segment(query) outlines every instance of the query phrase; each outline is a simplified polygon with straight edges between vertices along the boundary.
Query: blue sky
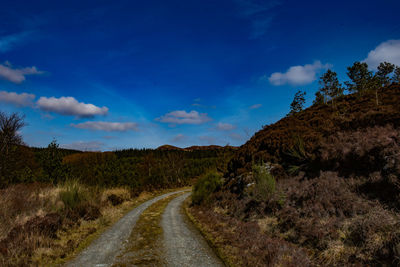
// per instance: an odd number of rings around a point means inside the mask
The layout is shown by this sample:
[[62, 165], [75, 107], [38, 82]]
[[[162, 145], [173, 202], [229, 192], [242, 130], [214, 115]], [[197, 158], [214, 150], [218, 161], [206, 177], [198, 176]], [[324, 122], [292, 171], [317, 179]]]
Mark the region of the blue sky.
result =
[[26, 143], [32, 146], [46, 146], [54, 138], [64, 147], [88, 150], [109, 150], [132, 147], [157, 147], [166, 143], [179, 146], [218, 144], [241, 145], [263, 126], [277, 121], [287, 113], [295, 92], [300, 89], [307, 91], [307, 105], [311, 104], [315, 92], [318, 88], [318, 78], [328, 67], [337, 71], [341, 80], [345, 80], [346, 67], [357, 61], [366, 60], [372, 68], [385, 59], [400, 66], [400, 22], [396, 13], [400, 6], [400, 1], [335, 1], [328, 4], [324, 1], [199, 0], [183, 1], [8, 1], [0, 0], [0, 112], [22, 112], [28, 125], [21, 132]]

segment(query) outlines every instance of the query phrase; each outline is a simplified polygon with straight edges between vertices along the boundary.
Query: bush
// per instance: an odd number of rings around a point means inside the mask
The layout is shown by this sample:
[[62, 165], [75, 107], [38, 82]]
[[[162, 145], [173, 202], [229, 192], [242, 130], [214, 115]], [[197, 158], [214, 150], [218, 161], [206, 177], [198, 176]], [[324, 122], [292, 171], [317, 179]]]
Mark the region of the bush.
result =
[[73, 210], [77, 207], [83, 202], [87, 200], [87, 193], [85, 189], [83, 187], [77, 180], [69, 180], [64, 183], [64, 184], [59, 194], [60, 198], [64, 204], [65, 209]]
[[222, 183], [222, 178], [220, 174], [216, 172], [209, 172], [202, 176], [195, 185], [193, 189], [192, 196], [192, 203], [197, 205], [200, 204], [208, 199], [210, 195], [221, 187]]
[[265, 200], [271, 196], [275, 191], [276, 187], [276, 183], [275, 179], [268, 169], [269, 165], [254, 165], [253, 168], [253, 177], [255, 181], [255, 186], [253, 190], [253, 196], [254, 196], [256, 200]]

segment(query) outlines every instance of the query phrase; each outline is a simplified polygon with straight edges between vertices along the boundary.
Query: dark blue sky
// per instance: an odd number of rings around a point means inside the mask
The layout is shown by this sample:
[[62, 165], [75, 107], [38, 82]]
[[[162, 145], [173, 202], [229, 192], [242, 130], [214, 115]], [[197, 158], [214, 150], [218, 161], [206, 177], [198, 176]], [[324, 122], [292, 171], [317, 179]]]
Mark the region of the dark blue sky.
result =
[[355, 61], [366, 60], [372, 68], [380, 61], [386, 60], [400, 65], [400, 22], [398, 18], [399, 1], [263, 1], [257, 0], [179, 1], [0, 1], [0, 111], [25, 113], [27, 125], [22, 132], [26, 144], [45, 147], [54, 137], [64, 147], [98, 150], [132, 147], [156, 147], [166, 143], [179, 146], [217, 144], [241, 145], [261, 126], [276, 121], [286, 114], [294, 94], [299, 89], [306, 90], [309, 105], [318, 87], [317, 79], [328, 67], [337, 71], [342, 81], [345, 79], [345, 68]]

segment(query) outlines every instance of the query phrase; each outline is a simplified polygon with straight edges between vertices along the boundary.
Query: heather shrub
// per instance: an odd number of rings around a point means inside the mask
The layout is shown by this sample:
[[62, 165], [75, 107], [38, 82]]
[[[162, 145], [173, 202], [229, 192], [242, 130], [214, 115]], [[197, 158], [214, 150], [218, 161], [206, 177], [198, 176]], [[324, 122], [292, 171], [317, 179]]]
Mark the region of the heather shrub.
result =
[[320, 145], [319, 153], [322, 167], [325, 169], [335, 170], [339, 171], [341, 175], [348, 176], [352, 174], [368, 176], [368, 174], [377, 171], [395, 172], [396, 174], [400, 174], [400, 130], [390, 125], [379, 126], [353, 131], [339, 132], [326, 138]]
[[193, 188], [192, 197], [192, 203], [195, 204], [200, 204], [208, 200], [211, 194], [220, 188], [222, 184], [222, 177], [219, 173], [213, 172], [209, 172], [202, 176], [197, 182]]
[[260, 200], [260, 201], [268, 199], [275, 191], [276, 187], [276, 183], [275, 179], [268, 169], [269, 165], [267, 164], [265, 165], [254, 165], [253, 168], [253, 176], [255, 183], [255, 184], [252, 191], [253, 196], [256, 200]]
[[104, 202], [109, 202], [112, 204], [110, 205], [116, 206], [123, 203], [124, 202], [131, 199], [131, 194], [128, 188], [109, 188], [111, 189], [106, 189], [102, 192], [101, 197], [101, 201]]

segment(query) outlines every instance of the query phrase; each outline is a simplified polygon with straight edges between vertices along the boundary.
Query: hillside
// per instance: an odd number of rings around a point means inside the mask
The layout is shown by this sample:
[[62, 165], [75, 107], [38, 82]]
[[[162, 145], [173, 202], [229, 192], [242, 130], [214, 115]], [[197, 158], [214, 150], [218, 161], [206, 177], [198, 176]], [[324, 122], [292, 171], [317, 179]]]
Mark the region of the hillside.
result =
[[[202, 197], [189, 210], [214, 244], [231, 265], [260, 266], [387, 266], [399, 264], [400, 248], [400, 85], [393, 85], [378, 89], [380, 105], [376, 106], [374, 90], [361, 95], [355, 94], [342, 96], [333, 103], [316, 105], [265, 127], [257, 133], [235, 153], [221, 182], [214, 176], [202, 178], [215, 192], [211, 195]], [[195, 188], [195, 193], [207, 192], [200, 182]]]
[[342, 96], [337, 102], [335, 107], [328, 105], [314, 105], [299, 113], [294, 116], [286, 117], [271, 125], [264, 126], [264, 128], [258, 132], [238, 150], [231, 162], [229, 164], [229, 176], [235, 176], [251, 170], [252, 162], [268, 162], [279, 163], [285, 165], [289, 165], [297, 162], [291, 155], [291, 150], [299, 144], [299, 138], [304, 144], [304, 150], [310, 155], [318, 154], [319, 144], [326, 138], [335, 133], [342, 131], [354, 131], [358, 129], [364, 129], [368, 127], [381, 126], [389, 124], [396, 128], [400, 125], [400, 86], [397, 84], [382, 89], [380, 97], [381, 104], [376, 106], [374, 92], [367, 92], [361, 96], [354, 94]]

